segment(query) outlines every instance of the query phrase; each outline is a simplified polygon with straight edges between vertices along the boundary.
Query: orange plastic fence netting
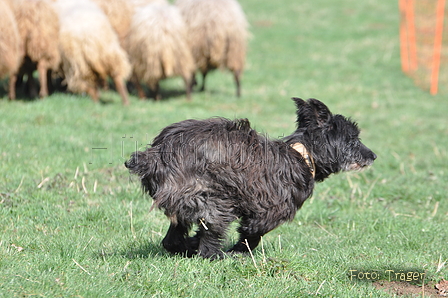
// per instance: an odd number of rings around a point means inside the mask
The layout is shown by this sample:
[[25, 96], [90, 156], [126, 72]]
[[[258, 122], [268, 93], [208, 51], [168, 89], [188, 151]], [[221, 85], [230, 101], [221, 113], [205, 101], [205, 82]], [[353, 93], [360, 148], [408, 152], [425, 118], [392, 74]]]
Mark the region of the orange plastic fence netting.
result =
[[400, 46], [402, 70], [413, 79], [416, 84], [425, 90], [429, 90], [431, 94], [444, 93], [448, 93], [448, 18], [448, 3], [444, 0], [399, 0], [399, 7], [401, 15], [400, 30]]

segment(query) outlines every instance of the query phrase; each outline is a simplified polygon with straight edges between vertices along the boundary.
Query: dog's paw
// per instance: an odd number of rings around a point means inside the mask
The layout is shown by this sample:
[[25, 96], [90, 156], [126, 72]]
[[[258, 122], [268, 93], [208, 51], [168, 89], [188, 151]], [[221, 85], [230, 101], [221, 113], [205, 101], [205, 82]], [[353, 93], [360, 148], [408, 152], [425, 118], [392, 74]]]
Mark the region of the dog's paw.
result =
[[193, 250], [197, 250], [199, 247], [200, 237], [197, 235], [195, 235], [195, 236], [187, 238], [187, 241], [189, 249]]
[[198, 255], [204, 258], [212, 260], [216, 260], [223, 259], [225, 258], [225, 254], [220, 250], [212, 250], [204, 249], [198, 251]]
[[182, 241], [168, 241], [172, 239], [167, 239], [165, 238], [162, 242], [163, 247], [169, 252], [173, 254], [186, 254], [188, 249], [186, 243]]
[[240, 243], [235, 244], [231, 249], [227, 250], [227, 253], [232, 253], [236, 254], [247, 253], [249, 252], [248, 248], [246, 244], [242, 242], [238, 242]]

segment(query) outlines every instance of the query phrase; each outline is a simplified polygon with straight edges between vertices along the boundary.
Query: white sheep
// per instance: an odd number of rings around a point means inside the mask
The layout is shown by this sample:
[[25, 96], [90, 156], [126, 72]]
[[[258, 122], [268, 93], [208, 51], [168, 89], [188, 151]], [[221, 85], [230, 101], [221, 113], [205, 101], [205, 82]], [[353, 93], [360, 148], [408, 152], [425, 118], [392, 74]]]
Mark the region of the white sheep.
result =
[[8, 76], [9, 78], [8, 96], [10, 100], [14, 100], [16, 96], [15, 89], [15, 85], [18, 69], [19, 69], [23, 54], [23, 50], [18, 29], [13, 12], [7, 1], [0, 0], [0, 74], [0, 78]]
[[162, 3], [168, 3], [168, 1], [166, 0], [128, 0], [131, 5], [135, 8], [140, 8], [146, 6], [148, 4], [157, 2]]
[[24, 48], [24, 57], [21, 72], [27, 74], [29, 83], [33, 82], [32, 74], [34, 70], [38, 70], [40, 86], [39, 96], [42, 98], [48, 96], [47, 77], [47, 72], [58, 69], [60, 65], [60, 55], [58, 47], [59, 29], [59, 22], [57, 14], [51, 4], [46, 0], [16, 0], [11, 2], [18, 26], [19, 32]]
[[129, 104], [128, 95], [124, 82], [129, 75], [131, 70], [130, 64], [125, 51], [120, 46], [118, 38], [105, 14], [96, 4], [89, 0], [59, 0], [55, 3], [60, 19], [60, 46], [63, 68], [69, 90], [73, 92], [86, 92], [96, 101], [98, 101], [98, 87], [100, 83], [106, 80], [109, 75], [112, 78], [125, 106]]
[[92, 0], [101, 8], [108, 18], [113, 28], [119, 37], [120, 43], [123, 47], [127, 35], [129, 31], [133, 12], [134, 8], [132, 4], [127, 0], [112, 0], [114, 1], [106, 0]]
[[145, 95], [139, 83], [146, 83], [154, 94], [156, 100], [161, 98], [159, 90], [159, 81], [165, 78], [176, 76], [181, 76], [185, 82], [187, 98], [191, 99], [191, 87], [195, 68], [192, 56], [186, 38], [186, 26], [180, 14], [179, 10], [175, 6], [159, 2], [155, 2], [138, 9], [134, 14], [129, 34], [127, 40], [128, 47], [127, 48], [133, 69], [134, 82], [139, 91], [139, 97], [144, 99]]
[[201, 91], [205, 90], [205, 80], [207, 73], [211, 70], [218, 68], [226, 68], [233, 72], [236, 85], [236, 94], [240, 97], [240, 79], [244, 66], [246, 54], [248, 31], [248, 23], [241, 7], [236, 0], [177, 0], [175, 4], [179, 7], [188, 27], [188, 39], [196, 65], [203, 77]]

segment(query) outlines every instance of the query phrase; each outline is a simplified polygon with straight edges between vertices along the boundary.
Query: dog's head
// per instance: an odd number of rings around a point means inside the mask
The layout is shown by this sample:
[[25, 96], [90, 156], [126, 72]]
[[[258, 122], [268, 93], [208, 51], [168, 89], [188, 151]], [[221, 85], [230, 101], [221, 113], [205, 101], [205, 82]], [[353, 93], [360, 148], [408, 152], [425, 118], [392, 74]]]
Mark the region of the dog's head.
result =
[[368, 148], [362, 143], [359, 137], [360, 131], [355, 123], [341, 115], [333, 115], [329, 110], [325, 104], [315, 99], [310, 99], [306, 101], [299, 98], [293, 98], [297, 107], [297, 128], [296, 132], [286, 139], [287, 142], [302, 142], [310, 152], [315, 161], [316, 171], [316, 180], [321, 181], [326, 178], [331, 174], [343, 171], [358, 170], [371, 165], [377, 156]]

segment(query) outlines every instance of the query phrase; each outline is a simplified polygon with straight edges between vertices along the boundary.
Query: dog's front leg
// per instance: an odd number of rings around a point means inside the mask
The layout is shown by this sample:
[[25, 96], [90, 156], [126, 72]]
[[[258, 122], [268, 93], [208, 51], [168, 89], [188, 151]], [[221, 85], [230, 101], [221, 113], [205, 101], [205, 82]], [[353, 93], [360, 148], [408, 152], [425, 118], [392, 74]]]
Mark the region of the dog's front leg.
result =
[[238, 242], [230, 249], [226, 252], [235, 253], [242, 253], [249, 252], [249, 247], [251, 251], [252, 250], [255, 249], [258, 245], [261, 239], [261, 236], [255, 235], [240, 235], [240, 238]]
[[254, 249], [258, 246], [262, 236], [267, 233], [279, 224], [275, 222], [269, 223], [265, 222], [265, 219], [269, 217], [265, 216], [260, 216], [254, 218], [244, 217], [241, 219], [240, 226], [238, 229], [240, 236], [239, 240], [228, 252], [244, 253]]
[[171, 223], [167, 233], [165, 237], [162, 241], [162, 244], [166, 250], [174, 254], [182, 254], [187, 253], [188, 249], [187, 237], [188, 235], [189, 227], [180, 223]]

